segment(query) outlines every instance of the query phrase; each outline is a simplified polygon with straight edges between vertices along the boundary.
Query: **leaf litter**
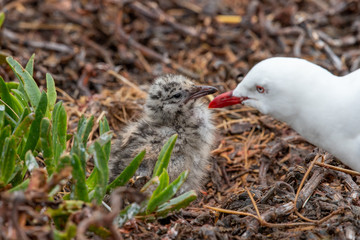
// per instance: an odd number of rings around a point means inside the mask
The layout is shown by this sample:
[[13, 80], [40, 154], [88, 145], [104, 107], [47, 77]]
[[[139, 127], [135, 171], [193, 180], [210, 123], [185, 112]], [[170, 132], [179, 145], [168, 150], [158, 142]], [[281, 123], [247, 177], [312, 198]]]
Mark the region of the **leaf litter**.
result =
[[[90, 135], [91, 140], [96, 137], [99, 119], [106, 114], [112, 129], [116, 133], [141, 114], [148, 87], [154, 77], [166, 73], [181, 73], [198, 81], [218, 87], [220, 92], [233, 89], [254, 64], [263, 59], [274, 56], [290, 56], [304, 58], [322, 66], [339, 75], [348, 73], [360, 67], [360, 5], [358, 1], [349, 0], [321, 1], [252, 1], [248, 0], [234, 1], [225, 0], [119, 1], [114, 0], [96, 1], [25, 1], [15, 0], [0, 3], [6, 14], [5, 22], [0, 32], [0, 60], [9, 55], [15, 56], [23, 65], [36, 52], [35, 79], [41, 79], [39, 85], [46, 86], [46, 73], [50, 72], [55, 79], [59, 98], [63, 100], [68, 114], [70, 134], [76, 131], [76, 124], [81, 115], [95, 116], [95, 123]], [[78, 239], [97, 238], [85, 232], [91, 224], [99, 224], [109, 229], [103, 231], [104, 237], [111, 235], [116, 239], [264, 239], [290, 238], [295, 239], [321, 239], [325, 238], [354, 239], [360, 236], [359, 215], [359, 176], [333, 170], [314, 162], [319, 158], [333, 165], [342, 166], [340, 162], [308, 143], [285, 124], [263, 115], [252, 109], [243, 107], [214, 110], [219, 139], [212, 152], [212, 164], [209, 168], [209, 177], [197, 201], [185, 209], [153, 222], [146, 222], [136, 218], [127, 222], [118, 230], [110, 226], [115, 217], [87, 206], [73, 216], [73, 222], [79, 224]], [[31, 175], [28, 190], [20, 195], [2, 191], [0, 199], [0, 239], [24, 238], [50, 239], [52, 227], [45, 212], [41, 210], [47, 207], [56, 208], [60, 206], [61, 193], [54, 196], [60, 203], [47, 201], [49, 192], [55, 185], [61, 186], [62, 191], [67, 191], [66, 182], [70, 173], [65, 169], [49, 182], [41, 170], [35, 170]], [[10, 69], [0, 64], [0, 74], [8, 81], [14, 78]], [[134, 193], [123, 193], [129, 198], [136, 198]], [[89, 162], [88, 172], [93, 168]]]

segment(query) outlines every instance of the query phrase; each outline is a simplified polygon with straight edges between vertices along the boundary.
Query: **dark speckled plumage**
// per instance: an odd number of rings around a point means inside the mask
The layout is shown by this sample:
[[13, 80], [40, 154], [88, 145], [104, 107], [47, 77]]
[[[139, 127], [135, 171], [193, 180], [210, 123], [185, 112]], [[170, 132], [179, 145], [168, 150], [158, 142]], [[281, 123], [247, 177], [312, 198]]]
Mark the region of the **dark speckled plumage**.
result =
[[[146, 153], [145, 158], [136, 173], [137, 176], [147, 176], [151, 177], [158, 155], [162, 147], [171, 136], [177, 132], [178, 138], [174, 148], [168, 168], [169, 175], [172, 182], [180, 173], [187, 169], [190, 171], [188, 178], [182, 188], [182, 191], [193, 189], [199, 190], [206, 173], [206, 168], [210, 154], [211, 147], [213, 143], [215, 128], [211, 120], [211, 115], [206, 105], [202, 103], [200, 99], [193, 99], [194, 93], [200, 89], [184, 76], [178, 75], [166, 75], [156, 79], [149, 92], [145, 107], [145, 112], [142, 118], [136, 122], [130, 123], [125, 130], [113, 144], [109, 163], [110, 173], [110, 181], [116, 178], [138, 153], [146, 148]], [[212, 90], [205, 95], [216, 91], [213, 87]]]

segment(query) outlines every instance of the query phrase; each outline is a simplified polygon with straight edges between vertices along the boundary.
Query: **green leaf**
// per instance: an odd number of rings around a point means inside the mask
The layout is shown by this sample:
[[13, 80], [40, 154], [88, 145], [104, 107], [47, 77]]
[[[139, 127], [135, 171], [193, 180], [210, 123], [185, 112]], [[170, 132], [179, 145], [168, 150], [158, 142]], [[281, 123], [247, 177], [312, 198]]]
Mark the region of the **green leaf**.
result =
[[153, 177], [155, 176], [159, 176], [162, 172], [164, 168], [167, 169], [169, 161], [170, 161], [171, 153], [172, 151], [178, 136], [177, 133], [170, 137], [170, 138], [161, 150], [157, 161], [153, 172]]
[[[99, 126], [100, 138], [102, 138], [102, 135], [111, 130], [110, 129], [110, 128], [106, 117], [104, 116], [103, 120], [100, 120]], [[109, 141], [103, 148], [107, 160], [109, 159], [111, 150], [111, 142]]]
[[79, 119], [77, 132], [79, 132], [79, 130], [84, 123], [84, 122], [86, 119], [84, 115], [81, 115], [80, 119]]
[[160, 177], [156, 176], [152, 178], [140, 189], [140, 192], [144, 193], [152, 191], [150, 190], [152, 189], [156, 189], [158, 187], [159, 183], [160, 183], [159, 178]]
[[64, 232], [62, 232], [56, 229], [53, 230], [53, 236], [54, 240], [67, 240], [74, 239], [76, 235], [77, 227], [77, 226], [74, 222], [70, 221], [67, 221], [66, 227]]
[[13, 91], [11, 90], [16, 89], [19, 87], [19, 83], [17, 82], [6, 82], [7, 87], [9, 91]]
[[29, 72], [24, 69], [18, 62], [11, 57], [7, 57], [6, 59], [9, 65], [12, 69], [19, 80], [22, 83], [27, 96], [29, 98], [31, 105], [35, 108], [38, 104], [40, 100], [41, 94], [41, 93], [35, 81], [32, 77]]
[[164, 189], [169, 185], [169, 176], [166, 170], [164, 168], [163, 171], [161, 175], [159, 177], [159, 181], [160, 181], [159, 185], [155, 190], [152, 195], [150, 199], [150, 201], [155, 197]]
[[93, 122], [94, 116], [90, 117], [89, 119], [85, 119], [85, 118], [86, 117], [82, 116], [81, 117], [78, 124], [78, 128], [76, 134], [74, 135], [73, 146], [71, 150], [71, 153], [76, 153], [79, 157], [80, 160], [82, 164], [82, 168], [85, 170], [86, 166], [86, 162], [88, 158], [88, 155], [86, 151], [86, 146], [88, 137], [93, 125]]
[[[97, 141], [103, 149], [106, 149], [107, 144], [111, 143], [111, 141], [113, 133], [112, 131], [110, 131], [103, 133], [97, 140]], [[93, 154], [95, 150], [94, 147], [94, 143], [88, 147], [88, 152], [91, 154]], [[108, 156], [106, 156], [106, 160], [108, 160]], [[105, 154], [105, 151], [104, 152]]]
[[73, 134], [68, 134], [67, 132], [66, 137], [66, 141], [69, 141], [73, 136]]
[[79, 157], [75, 154], [73, 154], [71, 158], [71, 164], [73, 168], [72, 173], [74, 183], [73, 184], [74, 191], [71, 193], [74, 195], [74, 199], [79, 200], [81, 200], [87, 202], [89, 201], [88, 195], [88, 191], [87, 187], [85, 183], [85, 173], [82, 167], [81, 168], [81, 163]]
[[105, 228], [101, 226], [90, 225], [88, 229], [88, 231], [94, 233], [95, 235], [99, 237], [99, 239], [109, 239], [111, 235], [112, 235], [110, 231]]
[[10, 189], [9, 192], [12, 193], [16, 191], [25, 191], [28, 187], [30, 180], [30, 178], [29, 178], [25, 180], [16, 186]]
[[6, 13], [2, 12], [0, 14], [0, 28], [1, 28], [5, 19], [5, 14]]
[[[94, 168], [89, 177], [87, 178], [86, 183], [88, 187], [89, 191], [93, 191], [97, 186], [98, 180], [99, 182], [98, 172], [97, 168]], [[90, 197], [90, 194], [89, 195]]]
[[25, 70], [32, 76], [33, 76], [34, 64], [35, 53], [34, 52], [28, 61], [26, 65]]
[[58, 165], [59, 160], [60, 156], [66, 148], [66, 144], [67, 136], [66, 132], [67, 130], [67, 119], [66, 112], [63, 106], [61, 101], [60, 101], [56, 104], [55, 104], [52, 116], [52, 145], [54, 157], [54, 165]]
[[66, 200], [68, 201], [64, 201], [55, 209], [51, 208], [47, 208], [45, 214], [50, 216], [56, 228], [60, 229], [64, 229], [70, 215], [84, 208], [85, 207], [91, 207], [82, 201], [78, 200]]
[[13, 102], [13, 100], [7, 86], [4, 81], [2, 77], [0, 75], [0, 99], [2, 103], [6, 106], [6, 111], [13, 119], [17, 119], [19, 118], [16, 113], [16, 112], [18, 112], [17, 104], [16, 106]]
[[[98, 142], [102, 148], [104, 152], [105, 158], [106, 163], [108, 163], [108, 157], [105, 153], [105, 146], [110, 143], [111, 145], [112, 131], [109, 131], [104, 133], [96, 140], [97, 144]], [[87, 180], [87, 184], [90, 191], [94, 189], [96, 186], [98, 179], [98, 172], [97, 168], [94, 168], [91, 174]], [[88, 151], [90, 154], [94, 154], [95, 150], [94, 144], [91, 144], [88, 149]]]
[[21, 184], [24, 180], [22, 173], [22, 171], [26, 169], [23, 164], [22, 162], [18, 162], [16, 165], [14, 170], [10, 178], [11, 179], [10, 182], [12, 185], [13, 186], [17, 186]]
[[59, 160], [59, 162], [56, 166], [56, 172], [60, 172], [60, 170], [67, 166], [71, 166], [71, 158], [69, 154], [65, 154], [67, 155], [62, 155]]
[[11, 177], [13, 173], [15, 168], [16, 152], [15, 138], [16, 137], [12, 136], [7, 138], [6, 137], [2, 152], [0, 161], [1, 171], [1, 176], [0, 176], [3, 182], [8, 183], [11, 181]]
[[182, 172], [177, 179], [176, 179], [170, 184], [159, 194], [150, 200], [149, 200], [146, 212], [148, 214], [152, 213], [157, 207], [169, 200], [173, 197], [181, 186], [185, 181], [188, 175], [188, 170]]
[[86, 149], [84, 145], [80, 140], [80, 139], [78, 135], [74, 135], [73, 141], [73, 145], [71, 150], [71, 154], [77, 154], [79, 157], [81, 164], [82, 169], [85, 171], [86, 169], [86, 163], [88, 156]]
[[23, 94], [25, 101], [26, 99], [26, 103], [28, 106], [29, 101], [30, 103], [29, 97], [28, 97], [24, 88], [24, 84], [20, 81], [19, 82], [19, 86], [17, 90]]
[[94, 197], [98, 204], [100, 204], [102, 200], [106, 193], [106, 189], [109, 175], [108, 168], [108, 166], [105, 160], [105, 155], [99, 143], [95, 141], [94, 145], [95, 149], [94, 156], [95, 169], [96, 168], [98, 172], [98, 178], [97, 187], [95, 188], [95, 192]]
[[94, 116], [91, 116], [90, 118], [81, 122], [81, 125], [78, 126], [78, 133], [77, 133], [79, 137], [84, 145], [85, 146], [86, 146], [87, 140], [92, 129], [94, 122]]
[[35, 148], [39, 139], [40, 131], [40, 127], [41, 121], [44, 116], [46, 112], [47, 106], [47, 97], [45, 92], [43, 92], [41, 96], [40, 100], [35, 112], [35, 119], [32, 123], [30, 127], [28, 138], [26, 142], [26, 144], [20, 157], [22, 159], [24, 159], [25, 153], [29, 150], [34, 151]]
[[[30, 58], [25, 68], [28, 73], [32, 76], [33, 76], [33, 72], [34, 60], [35, 54], [33, 54]], [[28, 102], [30, 101], [28, 97], [24, 88], [24, 85], [22, 81], [19, 81], [19, 86], [18, 88], [19, 92], [20, 92], [24, 95], [24, 99]]]
[[47, 171], [49, 176], [51, 176], [52, 175], [54, 171], [55, 165], [53, 157], [54, 157], [53, 153], [52, 144], [52, 136], [51, 127], [49, 119], [45, 118], [44, 117], [41, 121], [40, 128], [40, 142], [43, 153], [43, 157], [45, 162]]
[[28, 107], [28, 103], [25, 96], [22, 92], [17, 89], [13, 89], [11, 90], [14, 95], [22, 106], [23, 109], [26, 108], [30, 110], [29, 105]]
[[8, 124], [13, 128], [15, 128], [17, 124], [17, 121], [15, 120], [5, 111], [5, 125], [9, 125]]
[[35, 158], [30, 150], [27, 153], [26, 151], [25, 158], [25, 163], [29, 172], [32, 172], [33, 169], [39, 168], [39, 166]]
[[48, 102], [48, 108], [49, 112], [52, 112], [54, 108], [54, 106], [56, 102], [57, 96], [54, 79], [53, 78], [48, 72], [46, 75], [47, 90]]
[[193, 190], [191, 190], [175, 198], [174, 198], [158, 207], [158, 211], [157, 209], [156, 214], [158, 216], [163, 216], [167, 214], [168, 212], [173, 211], [179, 210], [179, 209], [187, 207], [189, 204], [197, 198], [197, 195], [195, 191]]
[[66, 135], [67, 127], [67, 116], [64, 106], [63, 108], [62, 104], [59, 110], [58, 120], [57, 125], [58, 123], [57, 131], [58, 129], [58, 134], [59, 142], [63, 149], [64, 150], [66, 149], [67, 133]]
[[146, 151], [144, 150], [138, 154], [132, 161], [123, 171], [114, 181], [109, 184], [107, 188], [107, 192], [109, 192], [115, 188], [120, 186], [124, 186], [135, 173], [138, 168], [140, 165], [145, 155]]
[[[8, 126], [3, 127], [0, 132], [0, 158], [3, 152], [3, 148], [5, 141], [6, 138], [10, 137], [11, 132], [11, 128], [10, 125], [6, 125]], [[1, 170], [0, 168], [0, 173], [1, 171]], [[1, 167], [1, 164], [0, 166]]]
[[124, 223], [131, 219], [139, 213], [141, 209], [141, 207], [140, 205], [136, 203], [132, 203], [119, 213], [118, 220], [117, 218], [118, 227], [122, 227]]
[[110, 131], [110, 128], [106, 117], [104, 116], [103, 120], [100, 120], [99, 131], [100, 131], [100, 135], [104, 134], [106, 132]]
[[24, 138], [27, 134], [31, 125], [35, 118], [35, 114], [33, 113], [31, 113], [25, 117], [21, 122], [21, 123], [17, 125], [18, 126], [14, 129], [13, 134], [16, 138], [16, 144], [18, 145]]
[[19, 114], [20, 116], [23, 111], [24, 107], [22, 105], [21, 101], [17, 99], [14, 95], [10, 94], [10, 96], [12, 100], [13, 105], [13, 109], [16, 113], [18, 117]]
[[33, 114], [33, 116], [35, 116], [34, 111], [31, 110], [31, 112], [29, 108], [25, 108], [22, 113], [18, 122], [16, 123], [18, 124], [24, 120], [29, 114]]

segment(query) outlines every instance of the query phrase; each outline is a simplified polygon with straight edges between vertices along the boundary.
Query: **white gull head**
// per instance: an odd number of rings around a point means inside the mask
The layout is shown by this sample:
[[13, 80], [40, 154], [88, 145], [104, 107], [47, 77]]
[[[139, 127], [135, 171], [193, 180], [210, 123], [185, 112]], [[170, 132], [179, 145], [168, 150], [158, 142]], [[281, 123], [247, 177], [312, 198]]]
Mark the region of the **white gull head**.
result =
[[[248, 97], [242, 103], [257, 109], [264, 114], [269, 114], [280, 120], [288, 122], [290, 124], [298, 113], [303, 104], [311, 104], [312, 100], [321, 97], [322, 93], [326, 91], [322, 85], [336, 77], [326, 70], [303, 59], [277, 57], [265, 60], [259, 63], [252, 68], [240, 84], [236, 88], [233, 92], [233, 96], [240, 97]], [[313, 91], [318, 88], [321, 91]]]
[[258, 109], [261, 113], [270, 115], [279, 120], [286, 122], [310, 142], [330, 152], [354, 170], [360, 171], [360, 69], [343, 77], [338, 77], [321, 67], [302, 59], [277, 57], [265, 60], [254, 66], [239, 85], [232, 92], [221, 94], [210, 103], [210, 107], [217, 107], [217, 103], [221, 107], [238, 103], [242, 103], [248, 106]]

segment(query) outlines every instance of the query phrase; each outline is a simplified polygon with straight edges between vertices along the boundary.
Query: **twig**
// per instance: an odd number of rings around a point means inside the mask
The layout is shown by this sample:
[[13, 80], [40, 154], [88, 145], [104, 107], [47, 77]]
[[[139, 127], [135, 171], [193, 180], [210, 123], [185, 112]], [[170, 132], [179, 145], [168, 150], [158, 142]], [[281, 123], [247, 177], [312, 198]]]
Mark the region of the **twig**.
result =
[[183, 67], [178, 64], [173, 62], [169, 57], [163, 56], [151, 49], [141, 44], [127, 34], [125, 32], [122, 27], [122, 24], [121, 19], [122, 15], [123, 14], [119, 13], [116, 22], [116, 27], [115, 36], [121, 41], [140, 51], [143, 55], [152, 58], [165, 64], [169, 67], [176, 70], [177, 71], [194, 79], [200, 79], [199, 75]]
[[87, 37], [82, 37], [82, 38], [85, 44], [92, 48], [102, 56], [107, 64], [109, 64], [112, 69], [115, 66], [110, 53], [105, 49], [101, 46]]
[[107, 72], [111, 75], [122, 81], [123, 83], [131, 87], [132, 88], [136, 89], [139, 93], [140, 95], [145, 96], [147, 95], [146, 92], [145, 92], [142, 90], [136, 85], [131, 82], [127, 79], [121, 75], [112, 70], [108, 70]]
[[[316, 155], [314, 159], [310, 165], [301, 182], [296, 194], [294, 201], [294, 205], [296, 206], [295, 210], [295, 214], [304, 220], [310, 222], [317, 224], [321, 224], [329, 219], [333, 216], [343, 211], [345, 209], [341, 208], [333, 212], [327, 216], [319, 220], [313, 220], [306, 217], [301, 214], [298, 210], [299, 207], [297, 201], [301, 192], [305, 192], [305, 187], [303, 190], [302, 187], [304, 183], [314, 166], [314, 165], [318, 165], [323, 166], [323, 165], [328, 166], [332, 166], [327, 164], [323, 163], [318, 164], [319, 155]], [[309, 181], [309, 186], [311, 186], [307, 192], [311, 193], [313, 192], [315, 188], [321, 180], [324, 174], [325, 173], [321, 173], [317, 172], [319, 173], [314, 173], [312, 178]], [[310, 194], [302, 194], [304, 196], [303, 199], [308, 199], [307, 195], [310, 197]]]
[[49, 23], [31, 22], [19, 22], [18, 28], [29, 30], [64, 30], [65, 32], [74, 31], [81, 31], [81, 27], [75, 24], [69, 23], [65, 23], [53, 24]]
[[143, 55], [140, 51], [136, 50], [135, 53], [135, 54], [138, 58], [141, 64], [141, 67], [143, 67], [147, 73], [152, 73], [152, 70], [150, 65]]
[[237, 211], [225, 209], [221, 208], [213, 207], [206, 205], [204, 205], [204, 207], [215, 211], [224, 213], [240, 215], [245, 216], [250, 216], [258, 220], [259, 221], [261, 221], [261, 219], [257, 218], [259, 217], [255, 215], [250, 213]]
[[56, 86], [56, 91], [62, 94], [66, 99], [72, 103], [73, 103], [77, 102], [68, 94], [63, 90], [57, 87]]
[[303, 22], [299, 24], [299, 25], [304, 28], [310, 38], [315, 44], [315, 46], [319, 49], [324, 51], [328, 56], [331, 60], [333, 64], [338, 71], [342, 70], [343, 66], [342, 62], [339, 57], [335, 54], [328, 44], [322, 40], [320, 38], [319, 34], [309, 26], [310, 25], [305, 22]]
[[262, 220], [261, 216], [256, 204], [255, 200], [254, 200], [252, 195], [250, 191], [249, 191], [247, 187], [245, 187], [245, 189], [250, 198], [253, 205], [257, 214], [258, 218]]
[[163, 23], [167, 24], [172, 27], [176, 30], [186, 35], [189, 35], [193, 37], [198, 37], [200, 36], [196, 29], [195, 28], [183, 25], [176, 22], [175, 18], [165, 13], [158, 7], [156, 3], [152, 2], [146, 2], [147, 6], [138, 1], [129, 4], [130, 7], [142, 15], [144, 15], [149, 18], [158, 20], [161, 23]]
[[326, 168], [342, 172], [346, 173], [351, 175], [360, 176], [360, 173], [356, 171], [351, 170], [338, 167], [324, 163], [319, 162], [315, 162], [316, 165]]
[[29, 46], [35, 48], [42, 48], [42, 49], [54, 51], [61, 52], [69, 54], [73, 54], [74, 52], [73, 48], [70, 47], [66, 45], [60, 43], [50, 42], [28, 40], [26, 40], [19, 35], [5, 28], [2, 31], [4, 37], [13, 42], [23, 44], [26, 46]]
[[228, 176], [224, 165], [220, 166], [222, 167], [219, 166], [220, 169], [223, 177], [224, 177], [225, 181], [228, 186], [232, 185], [231, 184]]
[[[245, 163], [244, 164], [244, 168], [247, 169], [249, 168], [248, 155], [249, 146], [252, 140], [252, 136], [255, 130], [255, 128], [253, 127], [250, 132], [246, 139], [245, 143], [244, 144], [243, 150]], [[244, 182], [246, 182], [246, 177], [247, 175], [246, 174], [242, 177]]]
[[318, 31], [318, 36], [330, 45], [334, 47], [343, 47], [352, 46], [358, 42], [359, 42], [360, 38], [360, 35], [356, 36], [350, 35], [343, 37], [339, 39], [333, 39], [323, 31]]
[[305, 37], [305, 33], [304, 30], [299, 27], [295, 26], [297, 27], [293, 27], [285, 28], [278, 30], [278, 34], [282, 34], [286, 35], [291, 34], [298, 34], [298, 37], [293, 47], [293, 52], [294, 56], [299, 57], [301, 56], [301, 48], [304, 42]]
[[295, 204], [296, 208], [300, 208], [300, 206], [298, 207], [297, 201], [299, 197], [300, 192], [305, 182], [305, 181], [309, 175], [315, 163], [315, 162], [319, 157], [319, 155], [316, 155], [313, 161], [312, 161], [301, 182], [296, 193], [294, 201], [294, 206]]
[[261, 186], [266, 187], [267, 185], [266, 175], [271, 163], [271, 161], [268, 157], [264, 156], [262, 156], [259, 161], [260, 161], [259, 176], [259, 182]]
[[250, 213], [237, 211], [220, 208], [204, 205], [204, 207], [215, 211], [229, 214], [233, 214], [237, 215], [248, 216], [252, 217], [259, 221], [261, 225], [269, 227], [278, 228], [289, 227], [308, 226], [312, 226], [315, 224], [307, 222], [289, 223], [269, 223], [267, 222], [255, 215]]

